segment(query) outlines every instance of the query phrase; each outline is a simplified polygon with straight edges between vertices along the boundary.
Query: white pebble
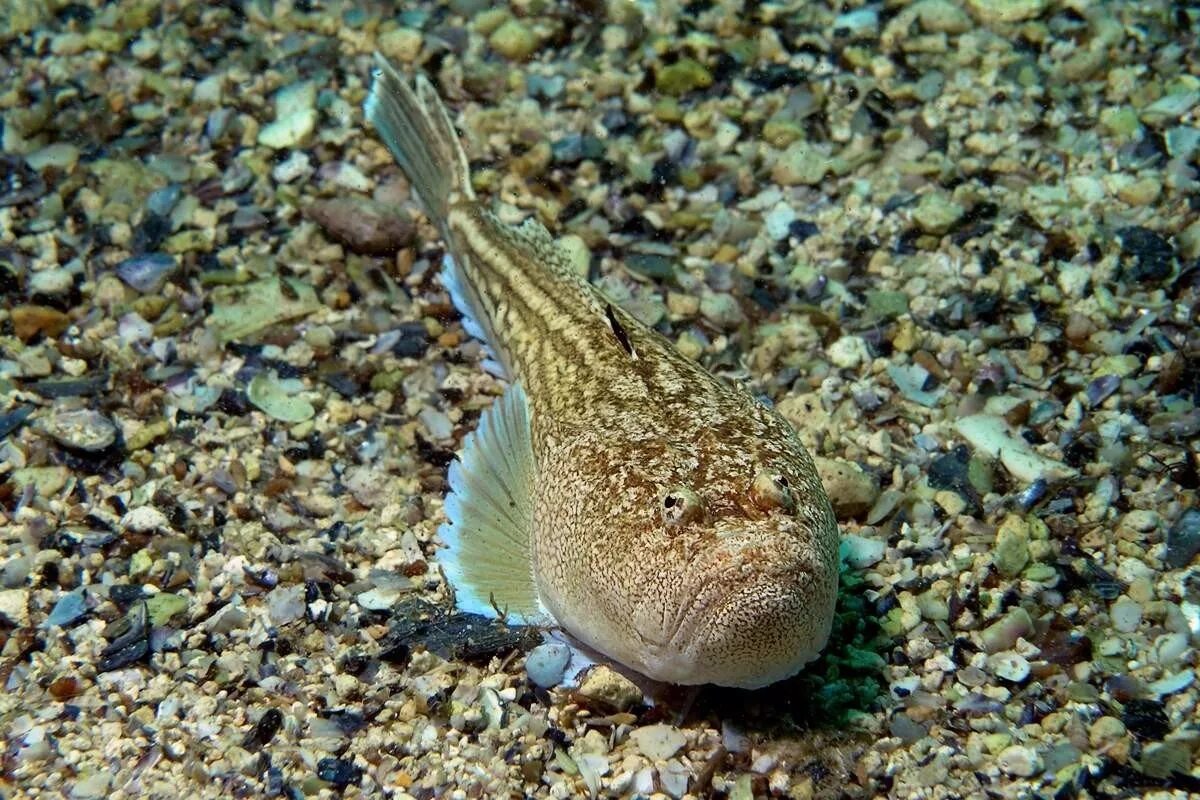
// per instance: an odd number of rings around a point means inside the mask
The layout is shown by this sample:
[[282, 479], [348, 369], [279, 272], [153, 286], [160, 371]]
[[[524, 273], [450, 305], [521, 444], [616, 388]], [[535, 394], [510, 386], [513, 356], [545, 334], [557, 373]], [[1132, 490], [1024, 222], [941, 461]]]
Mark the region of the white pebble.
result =
[[641, 754], [654, 761], [664, 761], [675, 755], [686, 743], [686, 738], [683, 733], [673, 726], [662, 724], [655, 724], [633, 730], [630, 734], [630, 739]]
[[1031, 777], [1041, 771], [1041, 761], [1037, 754], [1029, 748], [1019, 745], [1012, 745], [1001, 752], [998, 758], [998, 764], [1001, 770], [1007, 774], [1019, 777]]
[[778, 241], [784, 239], [788, 236], [790, 225], [796, 218], [796, 213], [792, 207], [783, 201], [774, 206], [766, 216], [764, 222], [767, 233], [772, 239]]
[[526, 672], [531, 682], [535, 685], [542, 688], [551, 688], [558, 685], [562, 680], [571, 658], [571, 650], [567, 645], [556, 643], [545, 643], [533, 649], [529, 654], [526, 660]]
[[1011, 651], [1005, 651], [990, 656], [988, 660], [989, 667], [996, 676], [1006, 680], [1019, 683], [1025, 680], [1030, 675], [1030, 665], [1027, 659], [1018, 653]]
[[164, 513], [152, 506], [142, 506], [130, 510], [121, 518], [120, 525], [123, 530], [139, 533], [149, 533], [162, 529], [170, 529], [170, 524]]
[[1142, 619], [1142, 609], [1140, 604], [1122, 595], [1110, 608], [1110, 614], [1114, 628], [1120, 633], [1131, 633], [1137, 629]]

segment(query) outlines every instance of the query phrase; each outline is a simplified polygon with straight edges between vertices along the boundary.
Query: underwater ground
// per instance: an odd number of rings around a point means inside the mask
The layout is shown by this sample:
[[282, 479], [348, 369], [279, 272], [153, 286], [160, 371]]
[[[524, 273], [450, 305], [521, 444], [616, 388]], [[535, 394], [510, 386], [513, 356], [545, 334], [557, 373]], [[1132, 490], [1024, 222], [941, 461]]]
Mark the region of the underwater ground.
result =
[[[824, 2], [382, 2], [4, 0], [0, 12], [0, 790], [2, 798], [361, 797], [1075, 798], [1178, 797], [1200, 790], [1197, 646], [1200, 641], [1200, 329], [1200, 7], [1190, 3], [1063, 0]], [[675, 341], [682, 352], [776, 404], [818, 458], [843, 529], [846, 563], [836, 631], [825, 657], [797, 679], [756, 692], [669, 693], [651, 708], [622, 676], [602, 668], [576, 688], [537, 689], [524, 662], [539, 635], [450, 612], [436, 542], [448, 461], [502, 386], [486, 373], [437, 276], [443, 247], [361, 113], [374, 50], [433, 77], [463, 131], [478, 190], [515, 221], [532, 213], [580, 254], [579, 265], [622, 306]]]

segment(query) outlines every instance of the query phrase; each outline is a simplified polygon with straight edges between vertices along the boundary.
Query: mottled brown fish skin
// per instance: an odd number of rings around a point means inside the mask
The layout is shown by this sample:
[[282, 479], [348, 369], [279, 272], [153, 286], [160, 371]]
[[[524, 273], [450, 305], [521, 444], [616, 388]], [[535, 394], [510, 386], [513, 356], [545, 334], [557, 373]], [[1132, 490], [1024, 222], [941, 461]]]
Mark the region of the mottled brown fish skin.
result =
[[530, 550], [537, 595], [559, 623], [583, 643], [657, 680], [686, 684], [710, 683], [755, 688], [792, 675], [824, 647], [832, 621], [837, 588], [838, 534], [833, 513], [812, 461], [788, 425], [741, 388], [721, 381], [678, 353], [667, 340], [615, 306], [574, 272], [565, 253], [537, 222], [507, 226], [474, 198], [465, 157], [435, 90], [419, 77], [413, 90], [380, 58], [379, 68], [366, 109], [440, 229], [499, 362], [524, 389], [529, 409], [534, 467]]
[[[809, 457], [786, 422], [754, 400], [745, 390], [721, 381], [681, 354], [664, 338], [610, 303], [576, 273], [543, 230], [505, 225], [474, 202], [451, 207], [446, 226], [451, 251], [479, 295], [507, 366], [526, 388], [537, 468], [532, 549], [536, 581], [543, 601], [558, 620], [586, 644], [653, 677], [679, 683], [759, 684], [789, 674], [824, 645], [836, 596], [837, 530], [832, 510]], [[763, 471], [785, 477], [796, 500], [794, 512], [760, 508], [753, 497], [754, 479]], [[662, 517], [665, 497], [691, 490], [704, 512], [691, 524], [669, 525]], [[633, 351], [627, 351], [609, 318], [614, 316]]]

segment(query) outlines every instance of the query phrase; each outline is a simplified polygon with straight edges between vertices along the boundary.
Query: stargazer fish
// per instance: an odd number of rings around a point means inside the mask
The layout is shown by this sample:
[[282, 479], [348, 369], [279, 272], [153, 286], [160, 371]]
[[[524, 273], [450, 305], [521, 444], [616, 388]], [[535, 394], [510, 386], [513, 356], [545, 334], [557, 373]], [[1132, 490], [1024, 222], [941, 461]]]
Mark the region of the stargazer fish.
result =
[[444, 240], [449, 254], [441, 277], [470, 334], [485, 342], [495, 371], [510, 382], [506, 392], [489, 408], [449, 469], [442, 565], [463, 610], [560, 627], [588, 647], [656, 681], [758, 688], [793, 675], [825, 646], [831, 627], [838, 582], [838, 532], [832, 509], [812, 461], [787, 423], [741, 388], [718, 379], [604, 296], [573, 269], [571, 257], [536, 219], [506, 225], [475, 196], [463, 148], [435, 88], [420, 75], [411, 86], [379, 55], [364, 112], [397, 161]]

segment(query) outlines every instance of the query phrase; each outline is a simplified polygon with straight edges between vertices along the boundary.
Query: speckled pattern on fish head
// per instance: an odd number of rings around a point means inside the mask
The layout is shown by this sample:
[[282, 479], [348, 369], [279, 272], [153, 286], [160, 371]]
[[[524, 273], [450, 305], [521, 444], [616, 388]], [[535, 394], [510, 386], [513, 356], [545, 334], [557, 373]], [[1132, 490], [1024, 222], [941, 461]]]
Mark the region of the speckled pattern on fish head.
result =
[[587, 619], [587, 625], [571, 631], [587, 644], [661, 681], [754, 687], [791, 675], [818, 653], [827, 638], [836, 596], [837, 554], [836, 523], [812, 462], [787, 423], [739, 388], [720, 381], [680, 355], [663, 338], [616, 311], [637, 358], [629, 358], [609, 331], [597, 324], [596, 340], [611, 343], [611, 376], [598, 369], [594, 383], [550, 394], [540, 410], [534, 402], [533, 435], [538, 467], [534, 504], [534, 564], [543, 600], [557, 619]]
[[752, 398], [744, 388], [716, 379], [577, 275], [551, 235], [536, 222], [506, 225], [474, 198], [460, 145], [431, 86], [419, 79], [415, 92], [383, 63], [366, 109], [440, 228], [452, 255], [443, 276], [470, 332], [485, 340], [500, 372], [517, 389], [483, 419], [450, 472], [449, 525], [441, 532], [451, 549], [445, 564], [464, 607], [485, 612], [496, 600], [525, 614], [545, 611], [581, 642], [659, 681], [757, 688], [794, 674], [825, 645], [836, 599], [838, 533], [833, 513], [812, 461], [786, 422]]

